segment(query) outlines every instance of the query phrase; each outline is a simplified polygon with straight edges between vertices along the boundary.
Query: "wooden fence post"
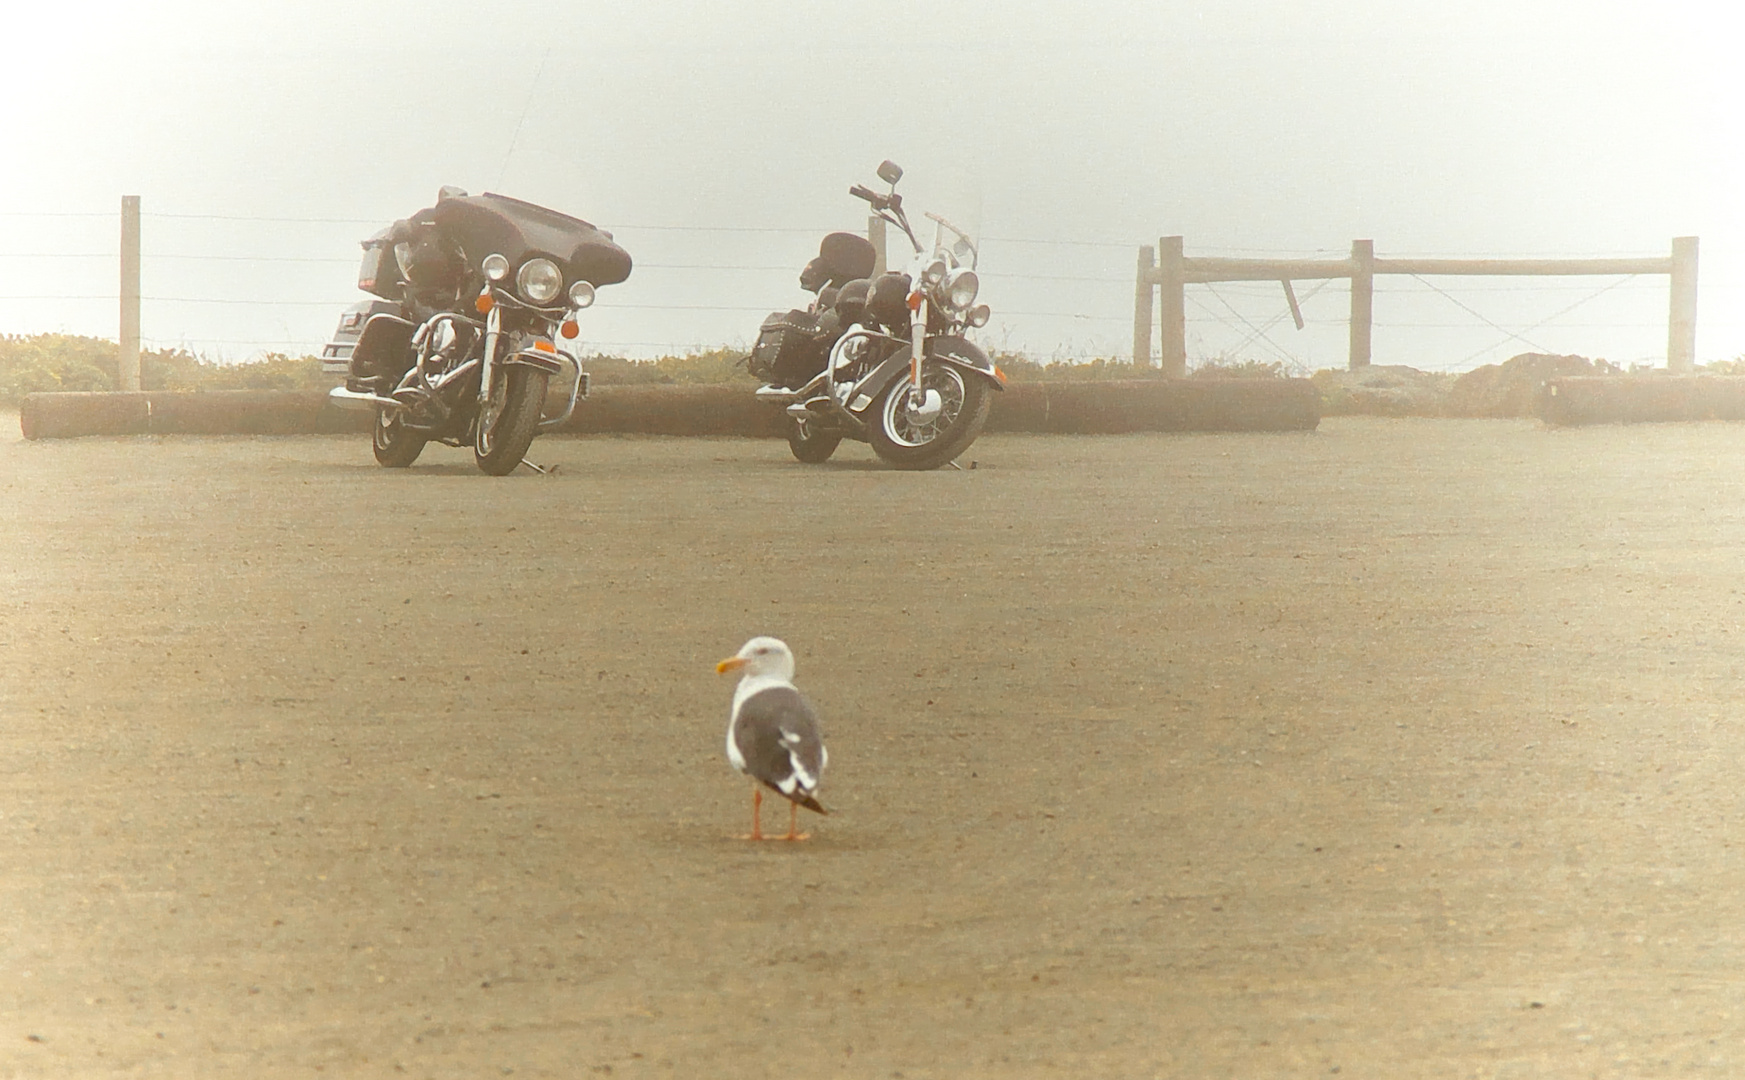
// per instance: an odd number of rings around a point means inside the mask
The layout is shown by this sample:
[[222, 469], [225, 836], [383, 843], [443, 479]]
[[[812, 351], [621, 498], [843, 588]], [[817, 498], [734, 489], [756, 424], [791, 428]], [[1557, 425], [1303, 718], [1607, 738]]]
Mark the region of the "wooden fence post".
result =
[[140, 196], [122, 196], [122, 208], [120, 253], [120, 304], [118, 390], [137, 392], [140, 388], [140, 297], [141, 287], [140, 264]]
[[1672, 242], [1670, 281], [1669, 339], [1667, 357], [1668, 371], [1674, 374], [1690, 374], [1695, 368], [1695, 354], [1698, 252], [1698, 238], [1694, 236], [1674, 238]]
[[1136, 368], [1149, 367], [1151, 348], [1151, 322], [1153, 315], [1153, 290], [1157, 287], [1154, 279], [1156, 266], [1155, 251], [1151, 246], [1141, 246], [1138, 250], [1136, 282], [1133, 348], [1133, 362]]
[[887, 271], [887, 262], [886, 221], [875, 215], [869, 215], [867, 229], [867, 238], [874, 248], [875, 259], [872, 273], [875, 278]]
[[1182, 236], [1161, 237], [1158, 248], [1158, 279], [1160, 287], [1160, 365], [1166, 377], [1185, 377], [1187, 373], [1185, 338], [1185, 268]]
[[1353, 240], [1351, 256], [1353, 266], [1351, 282], [1348, 368], [1353, 370], [1370, 365], [1372, 358], [1373, 289], [1375, 264], [1373, 240]]

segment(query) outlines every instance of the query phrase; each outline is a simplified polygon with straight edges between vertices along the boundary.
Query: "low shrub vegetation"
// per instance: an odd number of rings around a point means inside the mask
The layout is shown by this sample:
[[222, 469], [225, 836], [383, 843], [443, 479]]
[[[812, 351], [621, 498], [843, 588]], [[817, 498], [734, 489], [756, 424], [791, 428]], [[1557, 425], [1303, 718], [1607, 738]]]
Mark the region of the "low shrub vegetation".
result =
[[[25, 395], [35, 392], [115, 390], [118, 382], [119, 348], [116, 342], [84, 336], [41, 334], [26, 336], [0, 335], [0, 406], [16, 408]], [[141, 389], [153, 391], [194, 391], [252, 389], [327, 389], [338, 380], [322, 371], [319, 358], [270, 354], [245, 362], [227, 363], [212, 361], [180, 348], [141, 352]], [[647, 360], [600, 354], [583, 357], [594, 385], [633, 384], [756, 384], [745, 368], [745, 351], [734, 348], [720, 348]], [[1117, 359], [1038, 361], [1016, 351], [996, 351], [992, 357], [1010, 379], [1019, 382], [1162, 379], [1161, 369]], [[1193, 378], [1282, 378], [1288, 374], [1280, 363], [1217, 357], [1198, 364], [1189, 372]]]
[[[118, 386], [119, 346], [113, 341], [72, 335], [44, 334], [28, 336], [0, 336], [0, 405], [16, 407], [28, 393], [55, 391], [112, 391]], [[270, 354], [248, 363], [227, 364], [209, 361], [181, 349], [142, 351], [140, 358], [141, 389], [180, 391], [235, 389], [309, 389], [330, 387], [334, 380], [322, 373], [318, 358]]]

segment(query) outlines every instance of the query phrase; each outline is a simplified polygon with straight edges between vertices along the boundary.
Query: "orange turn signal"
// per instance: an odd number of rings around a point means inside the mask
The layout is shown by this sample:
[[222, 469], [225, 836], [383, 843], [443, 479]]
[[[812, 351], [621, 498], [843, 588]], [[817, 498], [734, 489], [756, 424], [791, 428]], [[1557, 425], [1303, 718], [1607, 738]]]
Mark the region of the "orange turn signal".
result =
[[542, 339], [535, 341], [533, 346], [536, 350], [548, 353], [555, 353], [557, 350], [554, 344], [548, 341]]
[[482, 314], [486, 314], [490, 312], [494, 306], [494, 299], [489, 291], [484, 291], [475, 299], [475, 307], [478, 312]]
[[567, 320], [560, 325], [560, 333], [566, 339], [575, 339], [579, 334], [579, 324], [574, 320]]
[[910, 311], [918, 311], [921, 305], [923, 298], [923, 294], [918, 290], [911, 293], [907, 299], [907, 305]]

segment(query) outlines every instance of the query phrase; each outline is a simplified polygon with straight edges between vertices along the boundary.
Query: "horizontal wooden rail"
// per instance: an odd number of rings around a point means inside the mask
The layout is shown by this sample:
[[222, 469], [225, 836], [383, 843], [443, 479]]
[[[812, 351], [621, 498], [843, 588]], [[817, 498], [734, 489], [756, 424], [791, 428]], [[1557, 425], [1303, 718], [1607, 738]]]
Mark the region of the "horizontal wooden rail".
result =
[[[1589, 259], [1503, 259], [1377, 258], [1373, 262], [1372, 273], [1432, 276], [1583, 276], [1664, 275], [1673, 273], [1674, 261], [1668, 257]], [[1361, 268], [1352, 260], [1275, 260], [1208, 257], [1184, 257], [1181, 262], [1185, 284], [1249, 281], [1316, 280], [1354, 277]], [[1167, 276], [1157, 267], [1147, 269], [1145, 280], [1149, 285], [1164, 285]]]
[[1375, 256], [1371, 240], [1354, 240], [1350, 257], [1334, 259], [1270, 259], [1185, 256], [1180, 236], [1162, 238], [1156, 248], [1141, 246], [1136, 281], [1134, 363], [1149, 364], [1153, 318], [1152, 289], [1161, 287], [1162, 365], [1168, 375], [1186, 375], [1185, 329], [1182, 290], [1185, 285], [1249, 281], [1281, 281], [1295, 316], [1300, 318], [1289, 283], [1295, 280], [1347, 279], [1351, 280], [1350, 367], [1355, 368], [1369, 364], [1374, 276], [1385, 274], [1429, 276], [1596, 276], [1669, 275], [1670, 281], [1668, 368], [1682, 374], [1694, 368], [1698, 238], [1675, 237], [1669, 257], [1468, 259], [1448, 258], [1385, 258]]
[[1374, 259], [1374, 273], [1438, 276], [1614, 276], [1648, 274], [1671, 274], [1675, 263], [1670, 257], [1584, 259], [1458, 259], [1436, 258], [1379, 258]]

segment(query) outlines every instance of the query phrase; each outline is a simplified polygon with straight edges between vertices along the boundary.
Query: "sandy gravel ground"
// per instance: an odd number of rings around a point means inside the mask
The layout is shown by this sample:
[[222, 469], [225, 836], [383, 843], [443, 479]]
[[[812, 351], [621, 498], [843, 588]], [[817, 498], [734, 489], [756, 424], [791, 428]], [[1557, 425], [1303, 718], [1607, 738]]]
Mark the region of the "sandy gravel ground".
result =
[[[28, 444], [0, 421], [0, 810], [0, 1076], [35, 1077], [1146, 1077], [1738, 1076], [1745, 1072], [1744, 658], [1745, 426], [1671, 425], [1546, 431], [1532, 422], [1334, 419], [1315, 434], [983, 439], [976, 471], [891, 474], [853, 447], [829, 468], [794, 465], [779, 442], [553, 438], [535, 446], [561, 473], [491, 481], [447, 449], [407, 473], [375, 469], [361, 438], [94, 439]], [[831, 739], [823, 818], [804, 845], [743, 843], [750, 791], [721, 758], [728, 684], [711, 665], [759, 631], [791, 641]]]

